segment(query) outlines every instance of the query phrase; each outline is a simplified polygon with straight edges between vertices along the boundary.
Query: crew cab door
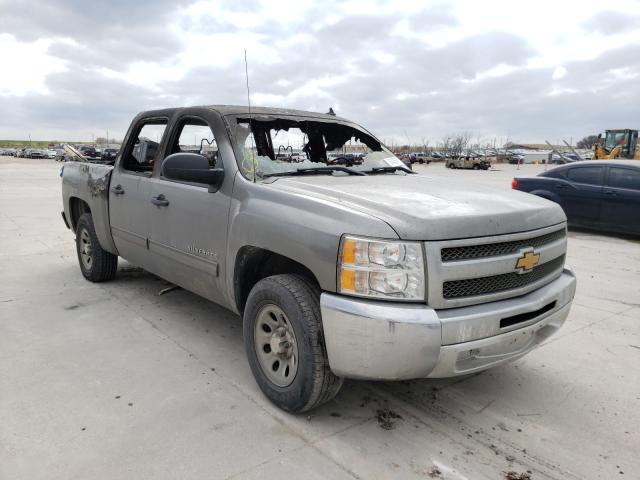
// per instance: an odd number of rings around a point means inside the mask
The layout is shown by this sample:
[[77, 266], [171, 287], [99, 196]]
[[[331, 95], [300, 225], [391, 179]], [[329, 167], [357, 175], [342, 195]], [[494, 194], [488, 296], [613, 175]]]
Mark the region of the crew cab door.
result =
[[566, 174], [567, 182], [557, 181], [554, 190], [560, 198], [562, 206], [568, 218], [571, 223], [588, 225], [599, 222], [600, 214], [604, 175], [604, 166], [590, 166], [580, 165], [568, 169]]
[[603, 195], [601, 219], [601, 223], [606, 226], [618, 231], [623, 230], [628, 232], [640, 234], [640, 168], [609, 165], [608, 172], [607, 181], [603, 191]]
[[140, 120], [132, 128], [119, 161], [113, 171], [110, 183], [109, 202], [109, 212], [111, 232], [119, 255], [138, 266], [148, 269], [149, 259], [147, 240], [151, 225], [149, 214], [149, 191], [153, 167], [159, 153], [159, 148], [168, 122], [168, 118], [149, 118]]
[[[160, 165], [151, 183], [146, 202], [150, 206], [151, 232], [149, 243], [153, 272], [174, 283], [219, 303], [223, 303], [225, 288], [224, 269], [230, 196], [222, 189], [214, 193], [210, 192], [208, 185], [167, 179], [162, 177]], [[200, 117], [190, 115], [176, 119], [168, 141], [165, 157], [174, 153], [187, 152], [203, 154], [209, 161], [210, 167], [223, 168], [223, 163], [218, 153], [216, 138], [226, 134], [222, 128], [214, 133], [211, 123]]]

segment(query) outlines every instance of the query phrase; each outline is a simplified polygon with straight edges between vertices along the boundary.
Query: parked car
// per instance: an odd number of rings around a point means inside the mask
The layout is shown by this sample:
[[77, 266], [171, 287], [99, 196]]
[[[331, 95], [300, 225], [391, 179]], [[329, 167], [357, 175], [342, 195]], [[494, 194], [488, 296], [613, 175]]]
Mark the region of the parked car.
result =
[[509, 157], [508, 163], [511, 164], [521, 164], [525, 161], [525, 156], [521, 154], [511, 154]]
[[28, 149], [26, 155], [29, 158], [35, 159], [39, 159], [46, 158], [46, 154], [44, 150], [38, 149]]
[[551, 169], [534, 177], [518, 177], [513, 180], [512, 188], [530, 193], [555, 202], [561, 205], [567, 216], [569, 225], [621, 233], [640, 234], [640, 162], [632, 160], [615, 160], [597, 161], [589, 160], [569, 164]]
[[413, 162], [410, 154], [401, 154], [396, 158], [399, 158], [407, 167], [411, 169], [412, 168], [412, 164]]
[[328, 155], [327, 160], [327, 165], [344, 165], [350, 167], [356, 165], [362, 165], [363, 159], [361, 155], [350, 153], [333, 153]]
[[80, 146], [78, 149], [82, 155], [89, 159], [101, 159], [101, 154], [95, 147], [87, 146]]
[[458, 158], [453, 158], [447, 159], [446, 164], [446, 168], [457, 169], [488, 170], [491, 166], [490, 162], [483, 159], [472, 157], [460, 157]]
[[[62, 167], [62, 218], [74, 234], [80, 271], [88, 281], [99, 282], [115, 279], [119, 256], [171, 282], [224, 306], [242, 317], [245, 350], [252, 373], [267, 398], [288, 412], [304, 412], [334, 398], [345, 378], [389, 380], [467, 375], [520, 358], [556, 332], [566, 320], [575, 291], [575, 276], [564, 265], [566, 250], [566, 217], [558, 205], [530, 195], [414, 174], [371, 134], [357, 124], [334, 115], [260, 107], [211, 106], [145, 111], [134, 118], [114, 166], [71, 161]], [[281, 127], [304, 134], [309, 159], [302, 162], [278, 162], [275, 157], [273, 137]], [[213, 167], [203, 155], [181, 151], [179, 140], [185, 129], [208, 127], [222, 158]], [[360, 165], [328, 165], [327, 154], [357, 141], [367, 147]], [[151, 148], [138, 148], [150, 137], [145, 131], [153, 131], [159, 142]]]
[[53, 159], [55, 159], [57, 155], [57, 152], [54, 150], [49, 149], [51, 150], [46, 150], [45, 153], [46, 158]]
[[62, 148], [57, 148], [56, 150], [55, 148], [56, 157], [55, 155], [55, 160], [59, 162], [64, 162], [69, 160], [70, 159], [70, 155]]
[[119, 150], [114, 148], [105, 148], [102, 153], [101, 157], [102, 161], [107, 162], [105, 163], [114, 162], [117, 154]]
[[431, 163], [431, 158], [429, 158], [424, 152], [420, 152], [415, 155], [416, 157], [416, 161], [421, 164], [427, 164]]
[[551, 164], [562, 165], [570, 163], [583, 160], [577, 155], [572, 153], [563, 153], [563, 155], [555, 154], [552, 155]]

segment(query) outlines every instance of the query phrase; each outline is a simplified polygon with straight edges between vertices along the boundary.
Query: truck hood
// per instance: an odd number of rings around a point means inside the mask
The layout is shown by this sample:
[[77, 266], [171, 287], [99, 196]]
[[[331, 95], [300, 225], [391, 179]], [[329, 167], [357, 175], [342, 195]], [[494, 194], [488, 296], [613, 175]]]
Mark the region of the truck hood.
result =
[[383, 220], [395, 230], [401, 239], [414, 240], [442, 240], [496, 235], [526, 231], [545, 227], [567, 221], [563, 211], [557, 204], [536, 196], [517, 191], [497, 189], [432, 178], [421, 175], [407, 175], [381, 174], [374, 176], [327, 176], [281, 177], [272, 183], [275, 188], [313, 197], [323, 201], [336, 202]]

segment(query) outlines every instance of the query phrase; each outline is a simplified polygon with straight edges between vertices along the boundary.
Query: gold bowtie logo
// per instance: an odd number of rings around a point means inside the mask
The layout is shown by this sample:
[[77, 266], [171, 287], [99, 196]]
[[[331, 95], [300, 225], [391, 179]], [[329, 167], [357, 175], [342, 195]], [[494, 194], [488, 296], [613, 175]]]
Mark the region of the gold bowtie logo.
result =
[[518, 258], [516, 265], [516, 269], [519, 269], [519, 273], [526, 273], [532, 271], [534, 267], [539, 263], [540, 255], [531, 250], [524, 253], [522, 257]]

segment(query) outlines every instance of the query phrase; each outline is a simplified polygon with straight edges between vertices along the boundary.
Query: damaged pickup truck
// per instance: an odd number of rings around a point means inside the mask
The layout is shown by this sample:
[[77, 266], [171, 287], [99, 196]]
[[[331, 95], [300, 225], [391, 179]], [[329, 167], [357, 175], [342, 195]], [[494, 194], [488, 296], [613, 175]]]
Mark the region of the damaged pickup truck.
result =
[[559, 329], [567, 317], [575, 290], [575, 276], [564, 266], [567, 240], [565, 215], [557, 204], [518, 191], [494, 191], [414, 174], [367, 130], [335, 115], [281, 109], [214, 106], [148, 111], [136, 116], [113, 166], [76, 162], [66, 163], [62, 174], [63, 220], [75, 234], [80, 269], [88, 281], [101, 282], [116, 277], [118, 257], [236, 312], [242, 317], [244, 342], [250, 367], [260, 388], [271, 401], [289, 412], [303, 412], [328, 401], [338, 393], [344, 378], [390, 380], [456, 376], [477, 372], [523, 356]]

